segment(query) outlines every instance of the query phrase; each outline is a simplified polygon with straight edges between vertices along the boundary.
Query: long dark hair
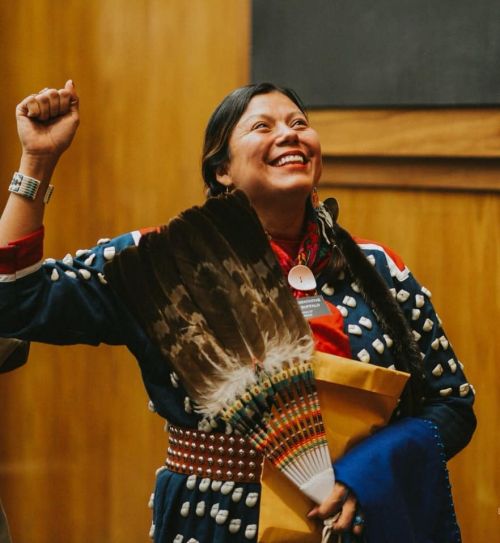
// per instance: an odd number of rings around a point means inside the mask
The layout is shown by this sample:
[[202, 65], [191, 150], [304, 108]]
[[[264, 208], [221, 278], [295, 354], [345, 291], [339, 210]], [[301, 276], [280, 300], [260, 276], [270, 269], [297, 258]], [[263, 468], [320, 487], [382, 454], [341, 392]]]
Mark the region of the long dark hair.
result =
[[202, 174], [207, 190], [207, 196], [215, 196], [225, 191], [226, 187], [217, 181], [216, 173], [229, 162], [229, 141], [233, 130], [254, 96], [274, 92], [278, 92], [288, 97], [307, 116], [304, 105], [298, 95], [292, 89], [281, 87], [271, 83], [260, 83], [240, 87], [228, 94], [217, 107], [209, 119], [205, 132], [202, 159]]
[[[422, 364], [419, 351], [403, 313], [393, 298], [385, 282], [368, 261], [349, 233], [340, 227], [337, 222], [338, 210], [330, 199], [328, 210], [332, 217], [333, 224], [331, 241], [336, 248], [332, 253], [332, 258], [325, 273], [333, 280], [342, 272], [349, 272], [359, 281], [364, 297], [375, 312], [382, 327], [394, 340], [395, 368], [412, 373], [412, 377], [403, 393], [401, 405], [402, 413], [407, 415], [419, 412], [422, 387]], [[307, 116], [303, 102], [293, 90], [277, 86], [271, 83], [262, 83], [244, 86], [235, 90], [225, 97], [210, 117], [205, 133], [202, 160], [202, 174], [207, 190], [207, 196], [217, 196], [225, 191], [226, 187], [217, 181], [217, 173], [230, 161], [229, 142], [233, 130], [254, 96], [274, 92], [280, 92], [289, 98]]]

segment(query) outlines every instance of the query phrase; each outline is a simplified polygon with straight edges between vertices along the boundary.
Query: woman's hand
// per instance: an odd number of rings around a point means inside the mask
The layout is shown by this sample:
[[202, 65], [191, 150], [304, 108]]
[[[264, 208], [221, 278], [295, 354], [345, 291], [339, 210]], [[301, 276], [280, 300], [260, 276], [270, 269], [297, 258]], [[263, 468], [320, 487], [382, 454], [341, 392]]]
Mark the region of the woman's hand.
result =
[[23, 149], [23, 156], [36, 160], [41, 160], [57, 162], [62, 153], [70, 146], [79, 124], [78, 97], [73, 82], [68, 80], [63, 89], [45, 89], [36, 94], [30, 95], [17, 105], [16, 113], [18, 133]]
[[336, 482], [333, 490], [329, 497], [321, 504], [313, 508], [308, 514], [308, 518], [318, 518], [323, 520], [332, 519], [330, 525], [333, 533], [338, 533], [350, 531], [356, 535], [361, 535], [363, 529], [362, 518], [359, 514], [357, 501], [355, 496], [349, 490], [346, 486], [339, 482]]

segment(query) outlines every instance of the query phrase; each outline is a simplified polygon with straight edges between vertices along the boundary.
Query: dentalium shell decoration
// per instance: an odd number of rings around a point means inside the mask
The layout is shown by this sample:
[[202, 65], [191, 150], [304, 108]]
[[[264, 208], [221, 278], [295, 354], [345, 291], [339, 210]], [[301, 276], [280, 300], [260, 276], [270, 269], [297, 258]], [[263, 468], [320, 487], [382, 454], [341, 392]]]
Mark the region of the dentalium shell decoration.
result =
[[223, 420], [227, 427], [248, 438], [254, 447], [316, 503], [323, 502], [333, 488], [334, 478], [311, 362], [313, 347], [311, 331], [291, 293], [259, 220], [242, 191], [235, 191], [206, 201], [203, 206], [190, 208], [161, 228], [142, 237], [138, 246], [124, 250], [107, 265], [105, 271], [110, 286], [138, 320], [151, 340], [157, 345], [170, 368], [174, 369], [198, 412], [208, 420]]

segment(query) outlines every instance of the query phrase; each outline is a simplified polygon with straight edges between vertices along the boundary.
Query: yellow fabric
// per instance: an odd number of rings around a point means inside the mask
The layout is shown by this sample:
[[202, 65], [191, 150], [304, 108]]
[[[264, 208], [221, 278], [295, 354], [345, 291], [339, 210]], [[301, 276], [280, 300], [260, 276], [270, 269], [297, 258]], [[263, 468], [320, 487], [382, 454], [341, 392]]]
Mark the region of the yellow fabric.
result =
[[[387, 423], [392, 414], [409, 375], [403, 372], [387, 369], [332, 355], [317, 352], [313, 361], [321, 409], [332, 459], [336, 459], [351, 447]], [[283, 475], [269, 463], [265, 462], [263, 472], [258, 541], [264, 543], [317, 543], [321, 541], [321, 525], [307, 520], [305, 515], [315, 505], [307, 498]]]

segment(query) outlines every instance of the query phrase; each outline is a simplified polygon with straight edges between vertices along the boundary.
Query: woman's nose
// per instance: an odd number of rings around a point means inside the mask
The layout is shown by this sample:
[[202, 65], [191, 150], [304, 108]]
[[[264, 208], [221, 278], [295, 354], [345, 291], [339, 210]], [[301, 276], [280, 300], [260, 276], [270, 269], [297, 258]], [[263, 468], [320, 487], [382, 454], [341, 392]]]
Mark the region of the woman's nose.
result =
[[295, 130], [286, 123], [281, 123], [278, 128], [277, 144], [281, 144], [292, 143], [298, 142], [299, 137], [297, 131]]

